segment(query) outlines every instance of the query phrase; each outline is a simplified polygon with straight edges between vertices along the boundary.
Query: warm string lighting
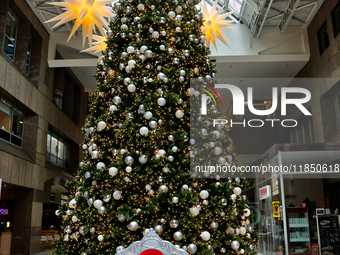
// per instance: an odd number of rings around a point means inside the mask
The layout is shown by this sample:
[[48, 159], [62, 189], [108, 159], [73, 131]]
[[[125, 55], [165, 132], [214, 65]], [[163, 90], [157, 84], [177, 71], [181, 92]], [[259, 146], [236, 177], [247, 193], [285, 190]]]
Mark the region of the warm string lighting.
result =
[[[69, 241], [61, 241], [56, 243], [56, 253], [68, 254], [78, 252], [82, 255], [97, 253], [115, 254], [118, 247], [126, 247], [133, 242], [141, 239], [146, 228], [162, 226], [163, 232], [159, 233], [160, 237], [182, 247], [194, 244], [198, 247], [196, 254], [220, 254], [223, 247], [228, 254], [241, 254], [241, 248], [246, 255], [256, 253], [249, 246], [255, 244], [256, 238], [234, 234], [243, 224], [243, 211], [247, 206], [245, 200], [238, 194], [233, 202], [233, 187], [244, 187], [246, 183], [245, 179], [235, 180], [219, 180], [219, 186], [216, 179], [190, 179], [190, 163], [189, 152], [196, 147], [189, 144], [191, 136], [199, 134], [199, 130], [190, 130], [190, 114], [194, 114], [200, 107], [191, 107], [190, 103], [195, 104], [195, 96], [188, 96], [189, 78], [208, 75], [213, 76], [213, 64], [206, 62], [209, 51], [204, 45], [200, 28], [204, 23], [194, 6], [195, 2], [173, 1], [162, 2], [154, 0], [136, 3], [127, 1], [120, 2], [120, 7], [116, 7], [115, 21], [110, 24], [111, 35], [107, 41], [107, 47], [98, 63], [96, 74], [98, 89], [90, 96], [89, 115], [83, 130], [86, 134], [84, 142], [86, 146], [83, 164], [79, 169], [78, 176], [68, 185], [71, 189], [70, 198], [77, 196], [77, 205], [72, 214], [63, 220], [63, 228], [73, 226]], [[145, 44], [153, 53], [153, 57], [143, 60], [139, 57], [142, 53], [127, 53], [126, 57], [121, 56], [131, 44], [137, 51]], [[232, 155], [233, 160], [232, 164], [236, 164], [236, 158], [226, 130], [220, 137], [228, 145], [222, 156]], [[166, 31], [166, 37], [152, 38], [150, 27], [159, 32]], [[200, 145], [206, 156], [217, 158], [205, 143]], [[101, 200], [106, 209], [101, 215], [93, 203], [97, 200]], [[133, 92], [129, 91], [123, 80], [128, 77], [137, 89]], [[208, 204], [204, 204], [199, 194], [203, 190], [209, 190]], [[182, 21], [173, 20], [167, 15], [171, 10], [182, 17]], [[201, 206], [200, 212], [196, 217], [189, 212], [192, 206]], [[200, 235], [205, 230], [211, 234], [210, 240], [204, 241]], [[178, 230], [184, 235], [180, 241], [175, 241], [173, 235]], [[72, 238], [72, 234], [80, 231], [80, 226], [84, 226], [83, 234], [79, 235], [78, 239]], [[101, 120], [107, 124], [104, 130], [98, 131], [97, 126]], [[127, 226], [133, 221], [138, 224], [137, 230], [130, 230]], [[112, 196], [115, 190], [121, 191], [121, 197], [118, 201]], [[169, 79], [167, 83], [157, 77], [160, 71]], [[135, 60], [134, 67], [127, 72], [128, 60]], [[149, 131], [146, 136], [139, 133], [141, 127], [147, 127]], [[185, 114], [180, 120], [174, 113], [181, 109]], [[232, 241], [239, 241], [240, 249], [231, 248]], [[146, 119], [143, 113], [147, 111], [151, 111], [153, 115], [151, 119]], [[160, 106], [157, 101], [161, 97], [165, 98], [166, 106]], [[141, 155], [147, 156], [147, 162], [143, 164], [138, 161]], [[171, 220], [179, 220], [179, 225], [175, 228], [170, 225]], [[185, 70], [184, 81], [180, 81], [179, 70]], [[109, 173], [111, 167], [116, 167], [118, 171], [114, 176]], [[126, 156], [133, 157], [134, 163], [125, 163]], [[168, 192], [162, 192], [158, 190], [161, 185], [166, 185]], [[151, 128], [148, 123], [153, 120], [157, 122], [157, 127]], [[165, 155], [157, 157], [159, 149], [165, 149]], [[63, 216], [69, 208], [66, 204], [60, 212]], [[98, 170], [96, 165], [101, 161], [106, 166]], [[129, 24], [123, 35], [121, 28], [122, 24]], [[166, 17], [166, 23], [158, 23], [161, 16]], [[118, 219], [119, 214], [126, 216], [124, 222]], [[234, 233], [226, 233], [228, 227], [234, 228]], [[189, 50], [189, 57], [183, 58], [185, 50]], [[138, 4], [144, 4], [144, 10], [138, 10]], [[175, 32], [176, 27], [181, 27], [181, 34]], [[176, 196], [179, 201], [175, 204], [171, 199]], [[78, 216], [78, 221], [72, 222], [73, 215]], [[212, 227], [212, 222], [218, 223], [218, 229]], [[115, 97], [121, 98], [119, 103], [114, 103]], [[94, 150], [98, 151], [98, 156], [91, 156]], [[207, 135], [206, 141], [213, 139], [212, 135]], [[104, 201], [105, 195], [110, 195], [108, 202]], [[150, 185], [153, 192], [146, 189], [146, 185]], [[182, 8], [182, 12], [175, 11], [178, 6]], [[221, 198], [228, 200], [223, 206]], [[117, 110], [111, 111], [110, 106], [115, 106]], [[132, 168], [131, 172], [125, 171], [128, 166]], [[98, 240], [99, 235], [103, 235], [103, 241]], [[172, 151], [173, 146], [178, 147], [177, 151]], [[144, 105], [144, 110], [140, 111], [140, 105]], [[134, 22], [137, 15], [140, 21]], [[152, 10], [152, 4], [158, 6]], [[173, 162], [168, 156], [174, 156]], [[213, 129], [208, 127], [209, 134]], [[171, 134], [174, 140], [168, 139]], [[143, 24], [140, 29], [137, 24]], [[174, 50], [169, 54], [169, 48]], [[178, 64], [173, 62], [178, 58]], [[62, 233], [61, 240], [66, 235]], [[164, 44], [165, 50], [160, 48]], [[197, 74], [195, 68], [200, 69]], [[92, 205], [88, 204], [92, 198]]]

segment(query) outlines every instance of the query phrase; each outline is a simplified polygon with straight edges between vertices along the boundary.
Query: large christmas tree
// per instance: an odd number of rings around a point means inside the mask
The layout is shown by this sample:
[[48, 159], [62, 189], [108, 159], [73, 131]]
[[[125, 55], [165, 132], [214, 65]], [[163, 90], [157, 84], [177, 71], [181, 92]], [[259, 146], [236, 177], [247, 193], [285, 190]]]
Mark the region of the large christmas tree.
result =
[[[207, 145], [202, 144], [201, 153], [190, 151], [190, 144], [199, 150], [194, 138], [201, 132], [191, 133], [190, 126], [190, 99], [198, 98], [201, 92], [190, 87], [190, 78], [209, 79], [214, 76], [213, 65], [208, 61], [209, 49], [205, 45], [205, 38], [201, 31], [204, 20], [195, 6], [198, 2], [191, 0], [124, 0], [114, 5], [115, 14], [111, 19], [106, 48], [96, 69], [97, 89], [90, 97], [90, 112], [84, 127], [85, 139], [82, 145], [85, 155], [76, 177], [68, 185], [71, 199], [69, 203], [62, 206], [57, 213], [63, 218], [62, 233], [59, 240], [55, 242], [55, 254], [114, 254], [134, 242], [142, 239], [144, 231], [152, 227], [162, 239], [170, 241], [193, 254], [255, 254], [256, 235], [249, 226], [248, 216], [250, 212], [242, 192], [248, 181], [238, 178], [230, 179], [215, 179], [191, 178], [190, 169], [190, 157], [195, 158], [194, 154], [211, 156], [219, 159], [220, 164], [236, 165], [236, 160], [231, 141], [227, 133], [212, 127], [206, 115], [199, 118], [208, 126], [202, 134]], [[213, 106], [208, 108], [215, 117], [220, 112]]]

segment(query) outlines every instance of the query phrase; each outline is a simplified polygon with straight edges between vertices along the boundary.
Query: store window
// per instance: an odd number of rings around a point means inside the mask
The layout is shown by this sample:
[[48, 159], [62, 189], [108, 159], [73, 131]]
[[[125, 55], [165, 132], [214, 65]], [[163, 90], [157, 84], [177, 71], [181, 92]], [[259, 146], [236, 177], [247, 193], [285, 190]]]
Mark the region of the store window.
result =
[[29, 40], [28, 48], [27, 52], [26, 67], [26, 75], [29, 75], [30, 67], [31, 53], [32, 37], [30, 33]]
[[327, 49], [330, 44], [329, 39], [329, 34], [327, 24], [326, 20], [318, 31], [317, 34], [318, 38], [319, 48], [320, 55]]
[[340, 2], [338, 2], [338, 3], [335, 7], [331, 13], [332, 19], [333, 30], [334, 36], [335, 37], [339, 34], [340, 30]]
[[19, 147], [23, 146], [22, 145], [22, 139], [24, 123], [24, 113], [16, 107], [15, 107], [9, 102], [4, 98], [0, 97], [0, 139], [4, 140], [13, 144]]
[[297, 120], [298, 124], [295, 128], [292, 129], [290, 133], [291, 143], [297, 144], [306, 143], [313, 143], [314, 139], [313, 140], [313, 135], [312, 118], [310, 117], [304, 117], [306, 118], [301, 118]]
[[6, 23], [5, 33], [4, 46], [4, 52], [10, 59], [14, 60], [17, 33], [18, 19], [15, 15], [10, 9], [7, 14]]
[[70, 142], [69, 142], [67, 137], [60, 132], [53, 128], [49, 128], [49, 132], [47, 135], [47, 147], [46, 160], [51, 163], [58, 166], [68, 169], [69, 168], [70, 156]]

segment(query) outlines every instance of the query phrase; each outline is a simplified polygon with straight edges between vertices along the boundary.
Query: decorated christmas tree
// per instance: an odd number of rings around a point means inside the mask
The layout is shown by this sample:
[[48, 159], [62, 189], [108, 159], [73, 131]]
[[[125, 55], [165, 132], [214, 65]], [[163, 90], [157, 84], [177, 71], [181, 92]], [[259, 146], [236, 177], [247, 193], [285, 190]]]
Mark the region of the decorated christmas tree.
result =
[[[209, 23], [195, 7], [198, 3], [192, 0], [124, 0], [115, 4], [107, 36], [107, 43], [96, 69], [97, 89], [90, 97], [89, 114], [84, 127], [85, 139], [83, 143], [84, 159], [81, 163], [76, 177], [68, 185], [71, 193], [69, 203], [64, 205], [56, 212], [63, 220], [60, 238], [55, 244], [55, 254], [115, 254], [141, 238], [151, 227], [159, 234], [160, 238], [171, 242], [192, 254], [255, 254], [256, 235], [249, 226], [248, 218], [250, 211], [241, 190], [247, 186], [247, 180], [238, 178], [221, 178], [217, 175], [205, 174], [203, 179], [190, 172], [190, 160], [194, 161], [205, 155], [218, 160], [220, 165], [237, 165], [232, 143], [225, 128], [211, 126], [211, 120], [220, 114], [215, 104], [209, 103], [208, 115], [199, 117], [199, 122], [208, 127], [191, 129], [191, 117], [193, 113], [200, 114], [199, 97], [207, 90], [190, 87], [190, 79], [195, 78], [199, 81], [211, 81], [215, 73], [208, 57], [210, 52], [205, 43], [206, 38], [200, 29], [206, 21], [204, 33], [214, 43], [214, 37], [209, 37], [208, 32], [224, 39], [215, 28], [224, 28], [216, 24], [227, 16], [218, 21], [219, 11]], [[203, 140], [196, 139], [202, 134]]]

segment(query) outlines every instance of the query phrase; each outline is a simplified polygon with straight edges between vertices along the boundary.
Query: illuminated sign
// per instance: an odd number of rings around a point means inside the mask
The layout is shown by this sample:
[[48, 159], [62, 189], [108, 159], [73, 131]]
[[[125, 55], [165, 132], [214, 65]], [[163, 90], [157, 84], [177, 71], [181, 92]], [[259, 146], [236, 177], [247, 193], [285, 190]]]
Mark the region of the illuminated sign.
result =
[[271, 197], [271, 186], [269, 185], [267, 185], [259, 189], [259, 199], [261, 200]]
[[8, 216], [9, 214], [9, 209], [0, 209], [0, 215], [4, 216]]

